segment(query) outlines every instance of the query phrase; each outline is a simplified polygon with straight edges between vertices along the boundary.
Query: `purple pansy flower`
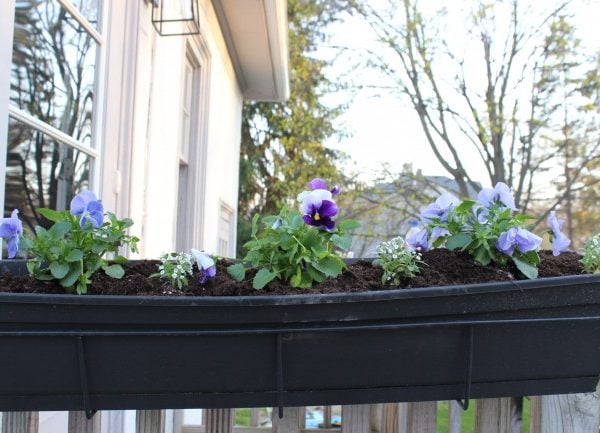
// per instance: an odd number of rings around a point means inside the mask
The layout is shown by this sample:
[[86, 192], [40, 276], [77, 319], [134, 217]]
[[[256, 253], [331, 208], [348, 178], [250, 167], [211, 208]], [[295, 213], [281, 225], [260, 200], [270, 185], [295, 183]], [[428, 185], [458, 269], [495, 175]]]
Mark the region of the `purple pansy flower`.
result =
[[83, 229], [88, 222], [94, 227], [100, 227], [103, 223], [104, 215], [104, 211], [102, 203], [97, 198], [93, 192], [85, 190], [75, 196], [72, 200], [70, 206], [70, 212], [72, 215], [80, 217], [80, 225]]
[[316, 189], [312, 191], [306, 191], [300, 194], [299, 198], [302, 202], [302, 207], [303, 219], [306, 224], [317, 227], [320, 227], [330, 231], [335, 228], [335, 222], [332, 218], [339, 212], [336, 203], [333, 201], [331, 192], [325, 189]]
[[514, 227], [500, 234], [496, 243], [496, 248], [500, 251], [509, 256], [513, 255], [515, 248], [517, 248], [520, 252], [524, 253], [538, 249], [542, 241], [542, 239], [538, 236], [525, 229]]
[[191, 249], [191, 253], [195, 260], [200, 274], [199, 282], [202, 284], [206, 283], [208, 280], [214, 278], [216, 275], [216, 267], [214, 259], [208, 254], [203, 251]]
[[416, 250], [425, 251], [428, 249], [429, 245], [427, 229], [423, 228], [419, 229], [418, 227], [411, 227], [405, 236], [405, 240], [407, 247], [408, 251], [414, 251]]
[[[327, 183], [323, 179], [319, 178], [315, 178], [309, 182], [309, 187], [310, 185], [311, 190], [323, 189], [324, 190], [329, 190]], [[340, 193], [340, 189], [338, 186], [334, 186], [330, 191], [333, 195], [336, 195]]]
[[501, 203], [506, 207], [516, 212], [516, 209], [514, 199], [509, 187], [504, 182], [499, 182], [492, 188], [484, 188], [478, 193], [477, 200], [479, 203], [486, 207], [488, 207], [497, 202]]
[[8, 258], [14, 258], [18, 252], [19, 244], [19, 239], [23, 232], [22, 223], [18, 217], [18, 210], [14, 209], [9, 218], [2, 218], [0, 224], [0, 237], [7, 241]]
[[461, 202], [459, 199], [453, 195], [448, 193], [444, 193], [433, 203], [432, 203], [422, 210], [420, 214], [420, 218], [425, 222], [429, 222], [434, 219], [439, 218], [443, 222], [447, 221], [449, 212], [457, 205]]
[[550, 235], [552, 242], [552, 250], [554, 256], [558, 256], [561, 252], [566, 251], [571, 243], [571, 241], [565, 234], [560, 231], [564, 223], [564, 220], [559, 220], [556, 218], [555, 211], [551, 211], [547, 219], [548, 224], [550, 228]]

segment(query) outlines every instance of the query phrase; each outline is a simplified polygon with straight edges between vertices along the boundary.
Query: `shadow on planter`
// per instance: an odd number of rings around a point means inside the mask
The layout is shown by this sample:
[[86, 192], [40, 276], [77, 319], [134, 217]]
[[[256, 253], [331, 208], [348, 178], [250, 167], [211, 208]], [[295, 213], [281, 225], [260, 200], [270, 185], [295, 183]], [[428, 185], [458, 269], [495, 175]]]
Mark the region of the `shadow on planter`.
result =
[[[142, 297], [57, 295], [0, 293], [0, 338], [4, 354], [0, 361], [0, 411], [125, 409], [290, 406], [438, 400], [589, 392], [594, 390], [600, 373], [600, 274], [534, 280], [432, 288], [344, 294], [249, 297]], [[25, 272], [24, 262], [0, 261], [0, 272]]]

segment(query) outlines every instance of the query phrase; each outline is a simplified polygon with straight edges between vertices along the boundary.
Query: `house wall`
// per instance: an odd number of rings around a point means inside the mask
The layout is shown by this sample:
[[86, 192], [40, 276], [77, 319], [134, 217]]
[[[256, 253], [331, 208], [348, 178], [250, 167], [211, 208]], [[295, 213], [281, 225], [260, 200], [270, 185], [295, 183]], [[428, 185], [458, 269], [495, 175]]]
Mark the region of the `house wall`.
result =
[[[201, 36], [159, 36], [151, 24], [151, 6], [142, 2], [112, 2], [108, 48], [107, 88], [106, 139], [105, 157], [102, 169], [102, 197], [107, 209], [114, 209], [119, 216], [130, 216], [135, 222], [133, 232], [142, 238], [139, 257], [156, 257], [162, 253], [175, 250], [178, 197], [177, 191], [179, 162], [178, 149], [181, 136], [181, 115], [184, 60], [188, 51], [198, 59], [200, 68], [200, 88], [198, 94], [199, 117], [195, 119], [198, 129], [196, 146], [205, 148], [198, 154], [198, 175], [195, 179], [194, 194], [197, 202], [193, 211], [193, 246], [216, 253], [218, 248], [219, 211], [223, 205], [235, 211], [237, 207], [238, 174], [242, 96], [211, 2], [204, 0], [200, 2]], [[235, 252], [235, 239], [231, 239], [230, 249]]]

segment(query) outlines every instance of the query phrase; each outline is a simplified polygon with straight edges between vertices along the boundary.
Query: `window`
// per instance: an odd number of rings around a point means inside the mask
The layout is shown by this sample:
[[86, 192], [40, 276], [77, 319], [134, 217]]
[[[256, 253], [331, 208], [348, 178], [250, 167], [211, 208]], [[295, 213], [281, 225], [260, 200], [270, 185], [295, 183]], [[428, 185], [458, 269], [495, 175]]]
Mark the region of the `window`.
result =
[[193, 248], [204, 248], [204, 231], [205, 197], [207, 145], [208, 93], [209, 89], [208, 82], [210, 64], [209, 51], [201, 36], [195, 36], [187, 39], [186, 50], [183, 63], [181, 77], [181, 93], [178, 187], [178, 199], [176, 225], [176, 250], [183, 251]]
[[233, 209], [225, 204], [221, 203], [219, 216], [218, 231], [218, 255], [224, 257], [234, 257], [235, 255], [233, 240], [235, 235], [234, 230], [235, 226], [234, 225]]
[[180, 128], [181, 133], [179, 145], [178, 194], [177, 223], [176, 250], [185, 251], [198, 246], [194, 245], [194, 230], [200, 230], [196, 220], [200, 215], [195, 215], [194, 208], [195, 199], [192, 195], [194, 191], [194, 179], [198, 178], [198, 169], [197, 158], [199, 142], [198, 137], [198, 121], [199, 113], [198, 98], [200, 75], [200, 67], [189, 52], [186, 57], [183, 69], [182, 86]]
[[5, 186], [4, 213], [8, 214], [15, 208], [19, 209], [25, 226], [30, 229], [44, 222], [34, 209], [41, 207], [62, 209], [67, 208], [72, 197], [81, 189], [95, 187], [93, 180], [98, 165], [99, 153], [97, 132], [99, 128], [98, 103], [98, 80], [103, 39], [99, 26], [101, 11], [100, 0], [22, 0], [15, 2], [14, 33], [10, 79], [10, 94]]

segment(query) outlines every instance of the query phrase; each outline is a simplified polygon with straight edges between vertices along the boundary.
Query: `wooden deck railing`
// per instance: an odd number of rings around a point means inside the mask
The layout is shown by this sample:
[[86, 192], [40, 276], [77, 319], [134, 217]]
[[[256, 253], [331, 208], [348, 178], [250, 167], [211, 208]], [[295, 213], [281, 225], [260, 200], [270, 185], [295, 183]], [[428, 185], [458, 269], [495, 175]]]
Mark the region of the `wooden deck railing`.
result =
[[[99, 413], [91, 420], [87, 420], [83, 412], [69, 412], [67, 432], [49, 432], [52, 433], [317, 433], [438, 433], [438, 402], [420, 402], [416, 403], [381, 404], [341, 406], [342, 428], [331, 427], [331, 409], [325, 409], [322, 428], [307, 428], [305, 424], [305, 408], [285, 408], [283, 420], [274, 417], [272, 426], [259, 427], [258, 409], [251, 411], [250, 426], [234, 426], [234, 409], [216, 409], [203, 411], [203, 421], [197, 425], [185, 425], [172, 416], [167, 419], [165, 410], [137, 411], [133, 420], [129, 411], [130, 422], [111, 422], [106, 414]], [[462, 431], [461, 424], [462, 410], [457, 402], [448, 402], [445, 411], [444, 431], [451, 433], [573, 433], [599, 433], [599, 401], [592, 394], [578, 394], [570, 396], [556, 396], [534, 397], [529, 399], [529, 416], [522, 423], [518, 400], [509, 398], [488, 399], [472, 401], [474, 413], [472, 424]], [[1, 433], [39, 433], [39, 414], [35, 412], [4, 412], [2, 416]]]

